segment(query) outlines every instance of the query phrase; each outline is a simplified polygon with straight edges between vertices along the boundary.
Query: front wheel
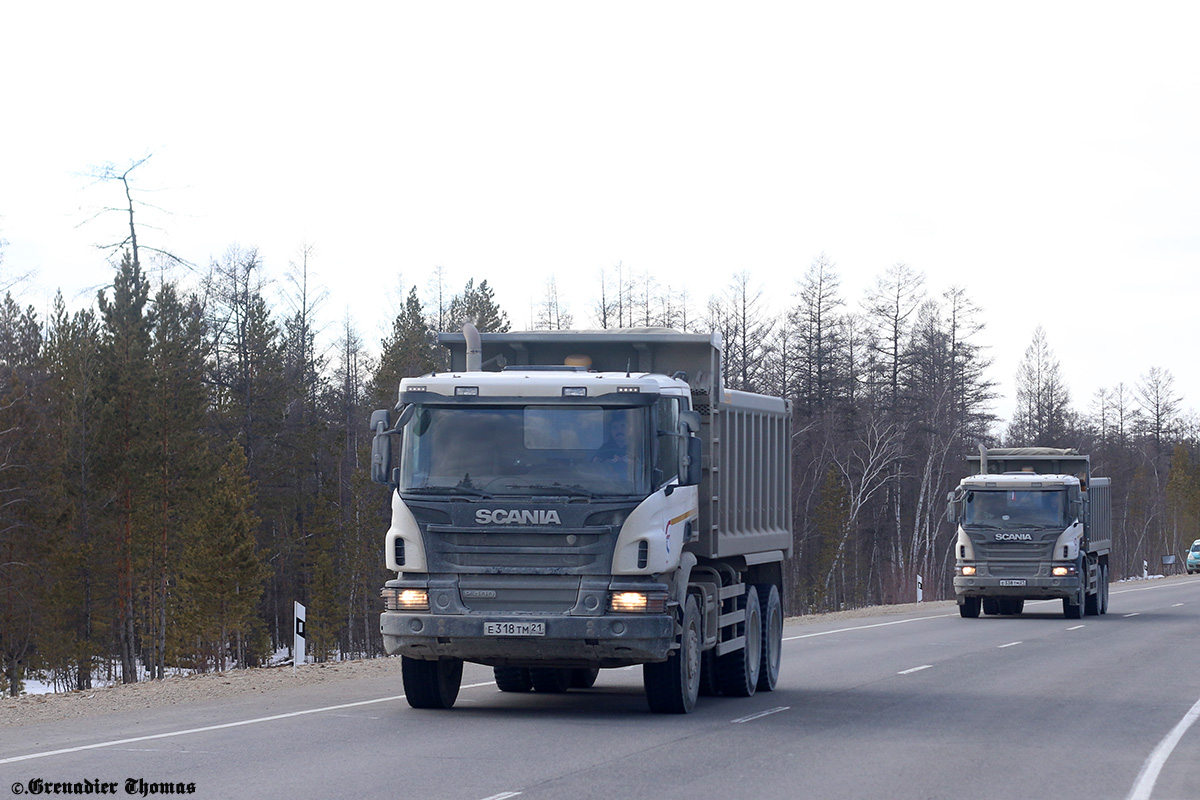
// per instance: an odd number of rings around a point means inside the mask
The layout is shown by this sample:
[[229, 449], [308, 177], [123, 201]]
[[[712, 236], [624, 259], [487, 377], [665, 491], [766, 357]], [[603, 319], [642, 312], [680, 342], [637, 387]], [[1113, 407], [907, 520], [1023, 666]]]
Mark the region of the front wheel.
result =
[[684, 714], [693, 711], [700, 689], [702, 629], [699, 608], [695, 598], [689, 598], [685, 606], [678, 649], [672, 652], [665, 662], [643, 664], [643, 681], [648, 704], [652, 712]]
[[980, 614], [982, 605], [982, 598], [976, 596], [964, 598], [963, 602], [959, 606], [960, 616], [963, 618], [978, 618]]
[[434, 661], [425, 661], [402, 656], [402, 676], [406, 699], [411, 707], [422, 709], [448, 709], [453, 706], [460, 688], [464, 662], [460, 659], [445, 658]]

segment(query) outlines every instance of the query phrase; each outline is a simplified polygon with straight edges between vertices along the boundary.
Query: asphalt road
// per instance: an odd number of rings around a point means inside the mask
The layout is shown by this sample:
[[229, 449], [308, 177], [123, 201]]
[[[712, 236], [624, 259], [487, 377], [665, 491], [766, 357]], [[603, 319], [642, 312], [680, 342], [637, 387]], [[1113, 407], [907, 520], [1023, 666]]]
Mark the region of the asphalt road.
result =
[[488, 669], [468, 665], [458, 703], [451, 711], [413, 711], [401, 697], [398, 662], [395, 677], [316, 686], [196, 705], [0, 729], [0, 796], [65, 782], [84, 789], [113, 782], [116, 796], [165, 796], [150, 791], [152, 784], [181, 784], [203, 798], [423, 798], [457, 800], [560, 798], [1058, 798], [1200, 798], [1200, 706], [1200, 578], [1114, 584], [1109, 615], [1066, 621], [1058, 603], [1030, 603], [1020, 617], [962, 620], [952, 608], [785, 627], [783, 669], [777, 690], [746, 699], [702, 698], [691, 716], [663, 716], [647, 713], [639, 668], [603, 671], [594, 689], [553, 695], [499, 693]]

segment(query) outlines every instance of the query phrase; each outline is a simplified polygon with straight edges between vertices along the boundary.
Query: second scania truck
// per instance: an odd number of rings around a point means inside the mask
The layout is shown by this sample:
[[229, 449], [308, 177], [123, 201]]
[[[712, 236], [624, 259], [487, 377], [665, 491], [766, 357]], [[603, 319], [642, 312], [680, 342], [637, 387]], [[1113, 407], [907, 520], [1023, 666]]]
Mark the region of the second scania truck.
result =
[[387, 567], [397, 575], [383, 587], [382, 637], [388, 654], [400, 654], [406, 699], [417, 708], [450, 708], [457, 698], [464, 660], [492, 667], [500, 690], [556, 692], [591, 685], [599, 669], [642, 665], [644, 689], [651, 711], [686, 714], [702, 692], [744, 696], [776, 686], [782, 645], [782, 565], [792, 546], [789, 405], [782, 399], [726, 389], [722, 383], [720, 338], [661, 329], [479, 334], [469, 325], [462, 332], [439, 335], [451, 356], [450, 370], [401, 381], [397, 408], [374, 413], [373, 478], [392, 489], [392, 522], [386, 536]]
[[1091, 476], [1090, 458], [1074, 450], [1041, 447], [990, 449], [980, 448], [979, 457], [970, 459], [975, 473], [964, 478], [949, 497], [948, 519], [957, 526], [956, 569], [953, 584], [962, 617], [975, 618], [981, 613], [1007, 615], [1021, 614], [1026, 599], [1060, 599], [1067, 619], [1107, 613], [1109, 596], [1109, 558], [1112, 536], [1111, 491], [1109, 478]]

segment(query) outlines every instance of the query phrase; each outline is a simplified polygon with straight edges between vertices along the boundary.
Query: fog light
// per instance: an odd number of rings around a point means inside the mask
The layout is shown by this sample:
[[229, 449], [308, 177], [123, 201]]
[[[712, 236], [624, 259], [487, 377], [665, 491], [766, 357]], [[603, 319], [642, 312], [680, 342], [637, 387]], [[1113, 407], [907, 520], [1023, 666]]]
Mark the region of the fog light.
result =
[[385, 602], [386, 611], [429, 611], [429, 598], [427, 589], [403, 589], [392, 587], [386, 587], [381, 590], [381, 595]]

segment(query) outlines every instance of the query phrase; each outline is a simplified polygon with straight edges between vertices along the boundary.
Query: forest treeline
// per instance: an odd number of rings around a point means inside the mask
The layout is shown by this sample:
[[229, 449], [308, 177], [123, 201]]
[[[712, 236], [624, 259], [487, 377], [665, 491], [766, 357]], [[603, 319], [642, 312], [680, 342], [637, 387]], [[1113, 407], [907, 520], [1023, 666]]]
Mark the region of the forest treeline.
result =
[[[485, 333], [513, 327], [486, 279], [448, 293], [438, 270], [426, 299], [412, 286], [384, 339], [368, 347], [348, 317], [333, 348], [318, 346], [317, 296], [300, 268], [281, 312], [269, 296], [258, 252], [233, 247], [190, 286], [150, 278], [128, 250], [93, 306], [70, 313], [60, 295], [46, 320], [8, 294], [0, 308], [0, 689], [16, 694], [32, 672], [64, 689], [84, 689], [99, 681], [157, 679], [174, 670], [210, 671], [263, 663], [292, 644], [292, 601], [305, 603], [310, 654], [319, 659], [380, 655], [378, 590], [387, 578], [381, 549], [391, 507], [385, 490], [369, 482], [370, 411], [394, 405], [398, 380], [445, 364], [434, 334], [473, 320]], [[729, 386], [789, 398], [793, 408], [795, 547], [786, 575], [787, 614], [914, 600], [918, 574], [927, 600], [951, 596], [953, 530], [944, 517], [946, 496], [979, 444], [1072, 446], [1091, 454], [1095, 472], [1114, 479], [1114, 574], [1133, 575], [1200, 536], [1196, 421], [1182, 411], [1169, 371], [1153, 366], [1133, 384], [1102, 390], [1077, 410], [1045, 334], [1038, 328], [1019, 368], [1014, 418], [1000, 426], [980, 311], [961, 287], [932, 294], [919, 273], [900, 263], [884, 271], [862, 299], [843, 298], [835, 265], [822, 255], [796, 277], [795, 292], [781, 314], [744, 271], [697, 312], [685, 294], [619, 268], [601, 272], [583, 325], [560, 301], [553, 280], [532, 316], [533, 328], [665, 327], [722, 334]]]

